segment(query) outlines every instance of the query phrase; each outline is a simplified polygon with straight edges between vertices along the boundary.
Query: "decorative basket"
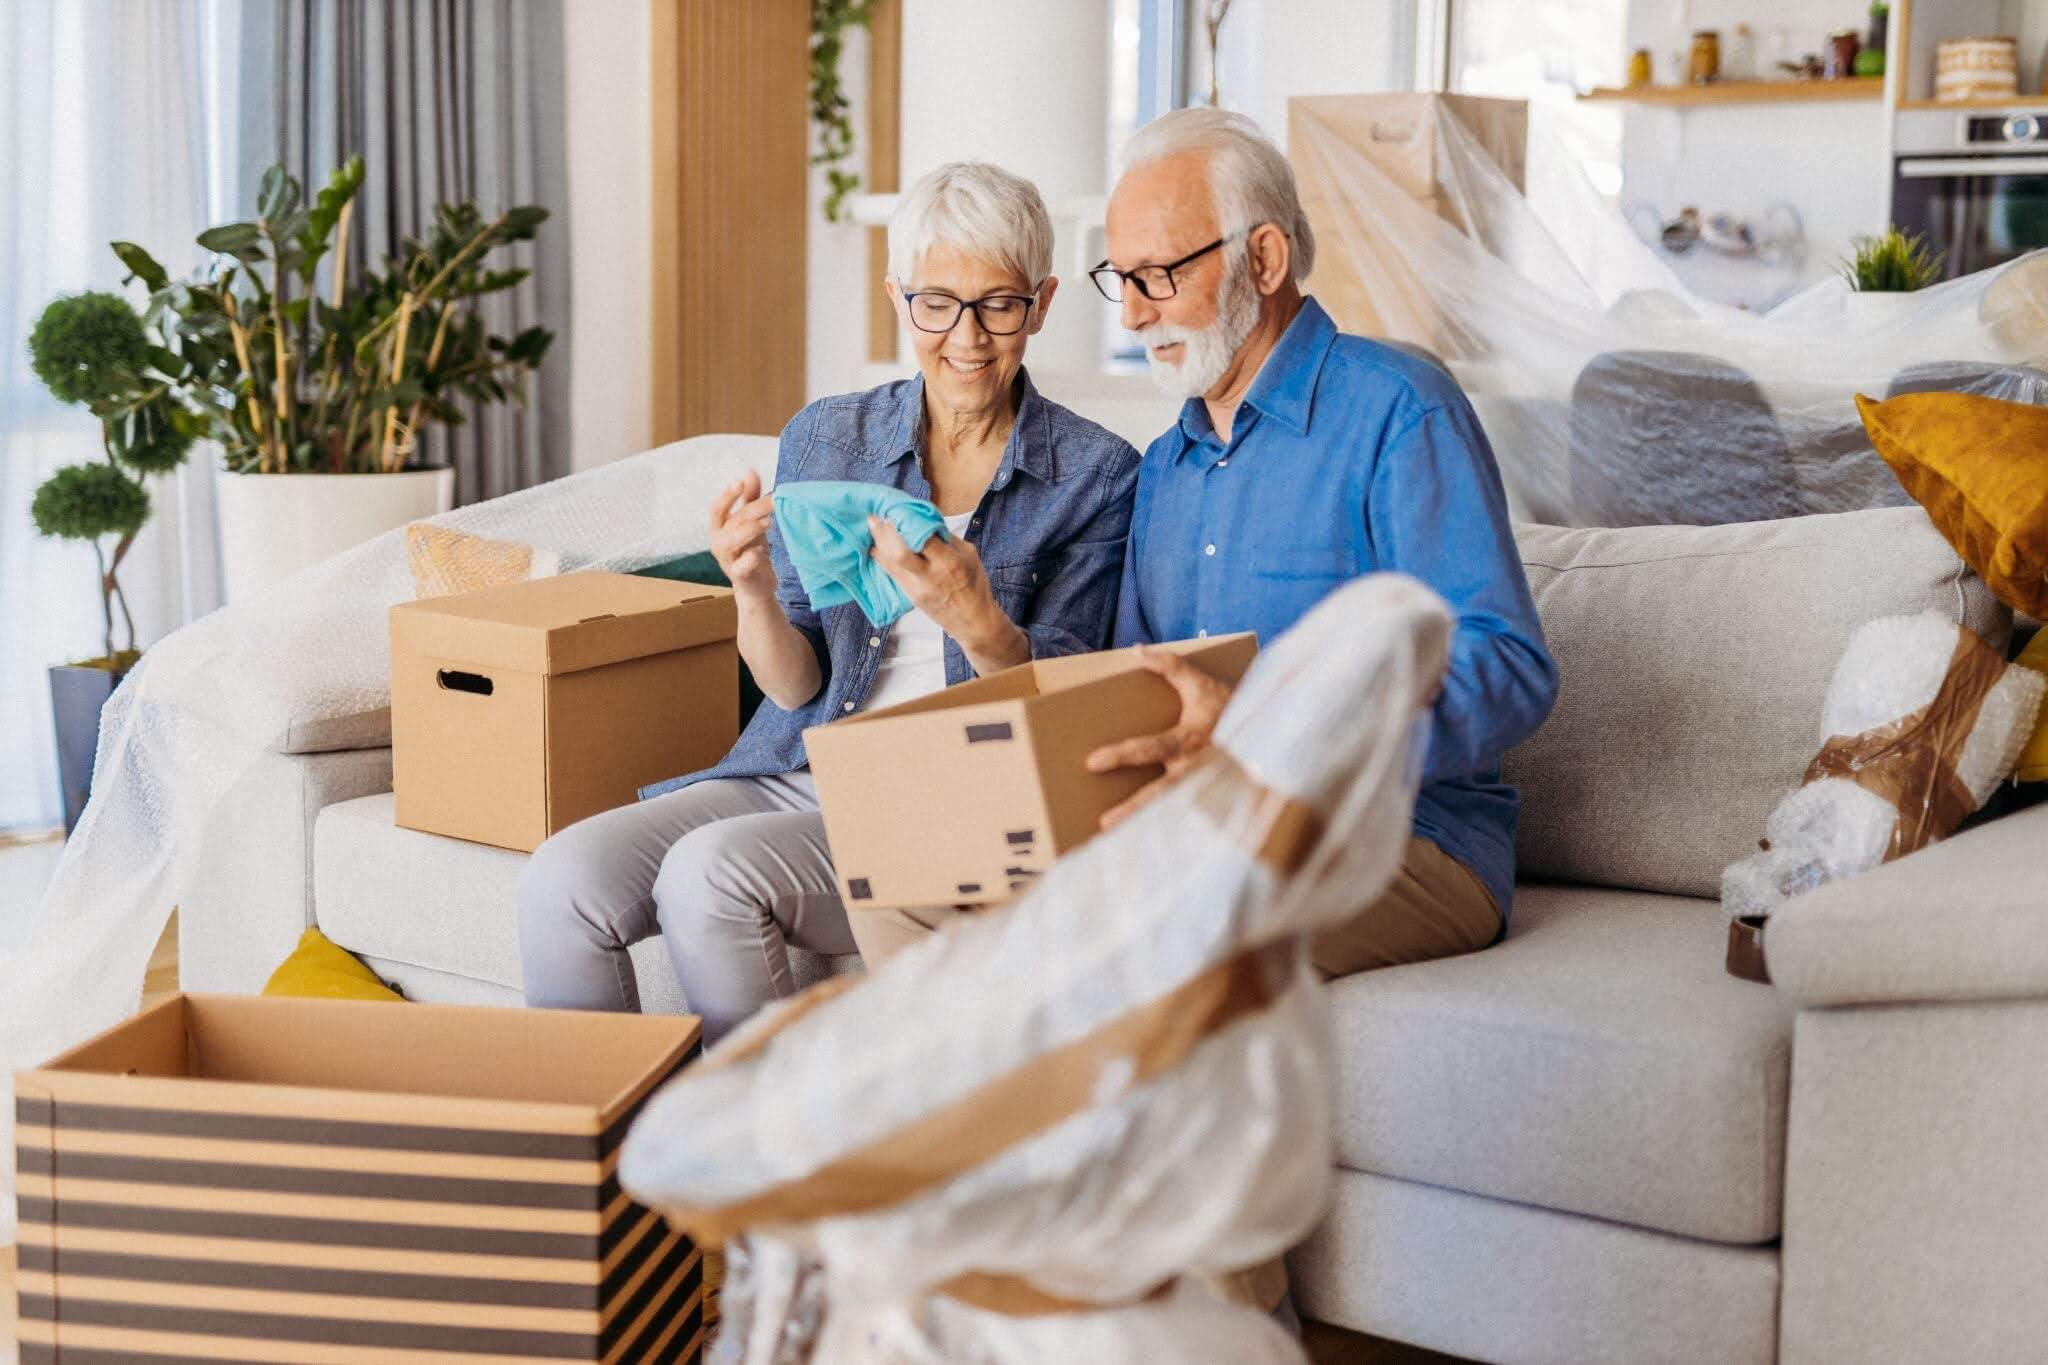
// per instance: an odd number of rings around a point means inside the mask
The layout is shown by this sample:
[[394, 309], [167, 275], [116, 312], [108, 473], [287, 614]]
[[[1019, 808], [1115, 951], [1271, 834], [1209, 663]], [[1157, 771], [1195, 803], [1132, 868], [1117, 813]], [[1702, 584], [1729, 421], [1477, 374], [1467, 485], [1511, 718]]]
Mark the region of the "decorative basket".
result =
[[1979, 37], [1943, 41], [1937, 45], [1935, 92], [1936, 101], [1954, 103], [2016, 98], [2018, 91], [2017, 39], [2010, 37]]

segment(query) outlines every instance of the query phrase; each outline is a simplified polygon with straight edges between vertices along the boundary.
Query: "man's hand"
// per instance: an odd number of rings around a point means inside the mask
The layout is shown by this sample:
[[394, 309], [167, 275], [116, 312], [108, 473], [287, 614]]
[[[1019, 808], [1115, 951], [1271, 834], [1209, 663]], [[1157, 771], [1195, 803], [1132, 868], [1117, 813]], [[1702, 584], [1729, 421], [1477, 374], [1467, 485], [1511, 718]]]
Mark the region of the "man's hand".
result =
[[[918, 609], [924, 612], [947, 635], [958, 641], [979, 672], [985, 673], [1029, 659], [1028, 641], [997, 604], [976, 547], [962, 538], [934, 535], [921, 551], [912, 551], [891, 522], [873, 515], [867, 520], [874, 540], [872, 555]], [[996, 668], [982, 666], [993, 659]]]
[[1099, 774], [1121, 768], [1164, 765], [1164, 774], [1103, 815], [1099, 826], [1107, 831], [1156, 798], [1197, 762], [1209, 747], [1210, 736], [1235, 690], [1174, 653], [1142, 645], [1135, 654], [1139, 665], [1165, 679], [1177, 692], [1182, 707], [1178, 724], [1164, 732], [1117, 742], [1097, 748], [1086, 760], [1086, 770]]
[[773, 518], [773, 498], [762, 495], [760, 475], [751, 471], [724, 489], [713, 504], [710, 516], [710, 550], [740, 599], [756, 602], [773, 601], [778, 584], [766, 537]]

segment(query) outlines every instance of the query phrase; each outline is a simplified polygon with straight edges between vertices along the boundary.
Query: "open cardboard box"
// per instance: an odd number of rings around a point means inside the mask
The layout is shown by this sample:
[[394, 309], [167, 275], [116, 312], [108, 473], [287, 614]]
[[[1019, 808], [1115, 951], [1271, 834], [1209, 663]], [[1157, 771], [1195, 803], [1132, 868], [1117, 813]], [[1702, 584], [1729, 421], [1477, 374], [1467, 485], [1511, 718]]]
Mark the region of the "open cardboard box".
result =
[[634, 801], [643, 786], [716, 764], [737, 740], [739, 704], [736, 609], [730, 589], [629, 575], [581, 572], [392, 606], [390, 613], [395, 822], [401, 826], [527, 852], [576, 820]]
[[694, 1018], [181, 994], [16, 1078], [20, 1338], [23, 1363], [80, 1359], [270, 1359], [315, 1362], [395, 1359], [613, 1361], [698, 1358], [705, 1321], [702, 1253], [618, 1188], [617, 1150], [643, 1099], [697, 1050]]
[[[1083, 766], [1086, 755], [1101, 744], [1167, 730], [1179, 719], [1179, 698], [1165, 681], [1139, 667], [1129, 649], [1033, 661], [905, 703], [808, 729], [805, 740], [842, 896], [849, 909], [1000, 903], [1018, 892], [1060, 856], [1095, 834], [1101, 815], [1158, 775], [1158, 768], [1091, 775]], [[1242, 633], [1164, 645], [1223, 681], [1236, 684], [1256, 654], [1256, 636]]]

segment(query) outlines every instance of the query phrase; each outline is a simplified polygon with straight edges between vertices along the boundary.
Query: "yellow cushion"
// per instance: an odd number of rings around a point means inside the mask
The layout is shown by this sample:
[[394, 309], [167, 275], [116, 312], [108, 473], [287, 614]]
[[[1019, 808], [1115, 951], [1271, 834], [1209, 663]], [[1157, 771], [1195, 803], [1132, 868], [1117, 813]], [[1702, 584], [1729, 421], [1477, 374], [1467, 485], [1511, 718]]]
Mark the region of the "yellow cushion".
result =
[[1917, 393], [1877, 402], [1858, 394], [1856, 401], [1873, 445], [1962, 558], [2006, 605], [2035, 616], [2048, 615], [2048, 408], [1959, 393]]
[[[2048, 704], [2044, 704], [2031, 738], [2022, 750], [2015, 774], [2017, 780], [2024, 782], [2048, 782]], [[2016, 659], [2017, 663], [2048, 675], [2048, 628], [2043, 628]]]
[[262, 992], [265, 996], [401, 1001], [404, 997], [383, 983], [367, 966], [326, 938], [317, 928], [307, 928], [292, 954], [271, 975]]

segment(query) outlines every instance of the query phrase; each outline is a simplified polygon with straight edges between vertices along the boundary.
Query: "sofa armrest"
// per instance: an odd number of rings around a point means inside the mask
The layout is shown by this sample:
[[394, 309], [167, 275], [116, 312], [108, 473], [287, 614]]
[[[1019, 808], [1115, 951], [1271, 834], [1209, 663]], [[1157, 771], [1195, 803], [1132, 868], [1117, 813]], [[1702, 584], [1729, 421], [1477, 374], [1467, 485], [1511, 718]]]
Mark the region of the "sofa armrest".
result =
[[313, 849], [316, 818], [324, 806], [392, 789], [392, 751], [384, 748], [297, 754], [266, 753], [240, 773], [211, 820], [179, 903], [179, 982], [186, 991], [255, 993], [295, 945], [304, 929], [313, 924]]
[[2048, 997], [2048, 826], [2048, 803], [1997, 819], [1875, 870], [1822, 887], [1771, 917], [1763, 934], [1766, 960], [1773, 984], [1805, 1006], [1832, 1006], [1872, 1003]]

